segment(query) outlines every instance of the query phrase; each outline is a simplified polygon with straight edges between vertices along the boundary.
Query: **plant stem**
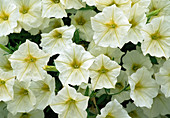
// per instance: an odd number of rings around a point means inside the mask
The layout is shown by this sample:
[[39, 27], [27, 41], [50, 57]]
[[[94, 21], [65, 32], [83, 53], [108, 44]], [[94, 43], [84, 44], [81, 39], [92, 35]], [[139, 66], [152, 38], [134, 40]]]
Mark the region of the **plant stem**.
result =
[[49, 66], [47, 65], [43, 67], [44, 70], [49, 71], [58, 72], [58, 71], [55, 66]]

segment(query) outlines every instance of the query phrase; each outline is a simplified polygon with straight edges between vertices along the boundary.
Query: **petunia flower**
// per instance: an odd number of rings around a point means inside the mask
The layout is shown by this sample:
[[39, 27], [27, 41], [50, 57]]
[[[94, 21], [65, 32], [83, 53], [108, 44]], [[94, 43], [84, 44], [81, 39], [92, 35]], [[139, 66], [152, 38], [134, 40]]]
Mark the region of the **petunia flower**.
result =
[[144, 67], [141, 68], [136, 71], [136, 73], [133, 73], [131, 76], [130, 75], [128, 80], [130, 85], [131, 90], [130, 95], [131, 99], [133, 100], [135, 105], [140, 107], [144, 107], [151, 108], [151, 106], [153, 103], [153, 98], [157, 96], [159, 87], [158, 86], [155, 80], [151, 78], [151, 73]]
[[0, 101], [8, 101], [13, 100], [14, 92], [13, 91], [13, 87], [15, 79], [15, 76], [11, 73], [7, 73], [3, 71], [0, 69]]
[[67, 27], [69, 26], [65, 26], [58, 28], [57, 28], [53, 30], [49, 33], [42, 33], [41, 35], [42, 37], [40, 46], [43, 47], [43, 50], [51, 55], [60, 54], [63, 50], [66, 47], [72, 43], [72, 40], [71, 40], [73, 37], [75, 30], [75, 28], [72, 24], [71, 26]]
[[144, 9], [148, 8], [149, 4], [150, 6], [151, 0], [131, 0], [131, 7], [132, 7], [137, 4], [141, 7], [145, 8]]
[[164, 92], [165, 97], [170, 97], [170, 59], [168, 59], [168, 60], [164, 62], [162, 67], [160, 68], [158, 73], [155, 74], [155, 77], [158, 84], [161, 85], [161, 90], [163, 94]]
[[65, 6], [61, 3], [61, 0], [42, 0], [42, 17], [47, 17], [48, 18], [52, 17], [59, 18], [67, 17], [67, 14], [65, 10]]
[[148, 24], [146, 24], [142, 30], [143, 30], [142, 33], [144, 40], [142, 43], [141, 48], [144, 55], [146, 55], [148, 53], [152, 56], [160, 57], [164, 57], [166, 58], [170, 57], [170, 49], [169, 51], [170, 43], [170, 26], [168, 24], [170, 23], [169, 21], [170, 17], [159, 17], [154, 19]]
[[111, 61], [110, 58], [102, 54], [97, 57], [96, 58], [94, 62], [89, 69], [90, 71], [90, 76], [92, 85], [92, 89], [94, 90], [96, 89], [100, 89], [104, 87], [105, 88], [115, 88], [115, 85], [117, 81], [117, 78], [115, 78], [119, 75], [121, 67], [114, 61]]
[[51, 75], [46, 74], [44, 79], [42, 80], [36, 81], [32, 81], [29, 88], [30, 88], [30, 89], [34, 94], [36, 98], [36, 103], [35, 108], [38, 109], [42, 110], [45, 109], [46, 106], [48, 106], [52, 99], [55, 95], [54, 90], [55, 92], [55, 79], [50, 76]]
[[20, 25], [21, 25], [21, 27], [25, 29], [27, 31], [31, 29], [31, 28], [35, 28], [39, 27], [42, 23], [43, 19], [41, 16], [41, 0], [35, 0], [37, 1], [33, 0], [13, 0], [17, 7], [18, 9], [19, 7], [19, 12], [20, 16], [18, 20]]
[[0, 33], [0, 37], [9, 35], [9, 34], [14, 32], [14, 29], [17, 25], [17, 21], [19, 17], [19, 11], [16, 6], [17, 5], [13, 4], [11, 0], [0, 0], [0, 5], [1, 3], [0, 8], [0, 29], [1, 29]]
[[103, 47], [109, 47], [109, 46], [113, 48], [120, 47], [120, 48], [127, 42], [123, 40], [124, 37], [127, 33], [131, 26], [127, 18], [122, 11], [122, 10], [117, 7], [115, 6], [117, 5], [113, 5], [109, 7], [107, 7], [100, 13], [91, 18], [92, 22], [92, 27], [94, 31], [94, 35], [93, 38], [96, 44]]
[[34, 109], [34, 105], [36, 104], [36, 99], [34, 95], [30, 89], [29, 90], [30, 83], [28, 82], [22, 82], [24, 81], [18, 82], [20, 81], [16, 80], [14, 86], [14, 96], [13, 100], [12, 100], [8, 102], [7, 103], [7, 107], [8, 111], [12, 113], [14, 115], [18, 112], [29, 112]]
[[73, 43], [72, 45], [67, 47], [58, 57], [54, 62], [55, 62], [56, 69], [60, 72], [59, 77], [59, 78], [63, 85], [67, 84], [76, 85], [80, 85], [82, 82], [87, 83], [88, 83], [89, 75], [89, 68], [92, 64], [94, 60], [94, 57], [81, 46]]
[[136, 72], [138, 69], [143, 67], [143, 66], [147, 68], [147, 69], [151, 69], [152, 65], [152, 64], [149, 57], [147, 56], [145, 56], [141, 53], [136, 50], [134, 50], [130, 52], [127, 52], [125, 56], [123, 58], [123, 66], [126, 70], [126, 72], [128, 75], [132, 75], [131, 74]]
[[72, 8], [77, 9], [81, 9], [79, 8], [85, 7], [85, 3], [83, 2], [81, 1], [83, 0], [60, 0], [60, 1], [66, 8], [67, 9], [71, 9]]
[[115, 99], [114, 100], [109, 102], [110, 103], [107, 103], [105, 107], [101, 109], [101, 115], [97, 115], [97, 117], [95, 118], [130, 118], [130, 117], [126, 111], [127, 110], [124, 110], [119, 102]]
[[14, 74], [16, 75], [18, 80], [21, 81], [30, 81], [31, 79], [36, 81], [38, 80], [42, 80], [44, 78], [43, 75], [46, 72], [43, 69], [44, 66], [48, 64], [47, 63], [49, 59], [49, 55], [47, 54], [43, 51], [39, 49], [38, 45], [28, 40], [26, 40], [26, 42], [20, 45], [18, 50], [13, 53], [9, 59], [10, 62], [13, 69]]
[[91, 6], [95, 6], [96, 4], [96, 0], [83, 0], [81, 1], [86, 2], [87, 5]]
[[71, 87], [68, 86], [68, 85], [66, 86], [60, 90], [53, 100], [51, 104], [50, 105], [50, 106], [54, 112], [59, 114], [59, 118], [73, 118], [71, 117], [80, 118], [86, 118], [87, 116], [87, 112], [85, 111], [87, 107], [89, 98], [90, 97], [84, 96], [80, 93], [77, 93], [75, 89]]
[[77, 28], [79, 32], [80, 38], [89, 42], [93, 39], [93, 35], [94, 33], [91, 26], [91, 19], [89, 19], [97, 14], [92, 10], [80, 10], [82, 11], [77, 11], [76, 14], [71, 16], [71, 24], [72, 24]]

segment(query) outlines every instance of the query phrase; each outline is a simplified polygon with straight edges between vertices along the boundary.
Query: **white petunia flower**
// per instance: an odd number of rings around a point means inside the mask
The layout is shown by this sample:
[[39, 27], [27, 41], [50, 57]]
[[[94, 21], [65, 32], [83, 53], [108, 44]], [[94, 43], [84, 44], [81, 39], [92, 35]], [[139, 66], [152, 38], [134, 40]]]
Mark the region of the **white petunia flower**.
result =
[[73, 43], [72, 45], [67, 47], [59, 56], [54, 62], [55, 62], [56, 69], [60, 72], [59, 77], [59, 78], [63, 85], [68, 84], [75, 85], [79, 85], [83, 82], [88, 83], [89, 76], [89, 72], [88, 70], [89, 68], [92, 64], [94, 60], [94, 57], [81, 46]]
[[11, 2], [13, 1], [9, 0], [0, 0], [0, 5], [1, 3], [0, 8], [0, 29], [1, 29], [0, 33], [0, 37], [9, 35], [9, 34], [14, 32], [14, 28], [17, 26], [17, 22], [19, 15], [19, 11], [16, 6], [12, 3]]
[[130, 10], [130, 14], [128, 19], [130, 24], [131, 24], [131, 27], [128, 32], [127, 36], [124, 37], [124, 40], [127, 42], [131, 41], [132, 43], [137, 44], [138, 42], [142, 42], [143, 38], [142, 37], [141, 30], [143, 27], [144, 26], [145, 26], [147, 19], [146, 17], [144, 8], [139, 6], [139, 4], [135, 4]]
[[68, 85], [66, 86], [60, 90], [53, 100], [51, 104], [50, 105], [50, 106], [54, 112], [59, 114], [59, 118], [73, 118], [71, 117], [78, 118], [86, 118], [87, 116], [87, 114], [85, 110], [86, 110], [88, 103], [89, 97], [85, 96], [84, 97], [81, 93], [77, 93], [75, 89], [71, 87], [69, 87]]
[[100, 89], [104, 87], [105, 88], [115, 88], [115, 85], [117, 81], [117, 76], [118, 76], [120, 72], [121, 66], [118, 65], [115, 61], [111, 61], [109, 57], [108, 57], [103, 54], [102, 54], [97, 57], [96, 58], [94, 62], [89, 69], [90, 71], [90, 76], [92, 85], [92, 89], [94, 90], [96, 89]]
[[166, 61], [165, 62], [161, 68], [160, 68], [159, 72], [155, 74], [155, 77], [158, 84], [161, 85], [161, 90], [165, 95], [165, 97], [170, 97], [170, 59]]
[[[126, 110], [131, 118], [148, 118], [143, 112], [143, 111], [140, 107], [136, 107], [134, 104], [129, 102], [127, 105], [127, 106]], [[150, 117], [149, 116], [149, 118], [150, 118]]]
[[55, 94], [55, 79], [50, 76], [51, 75], [46, 74], [44, 80], [34, 81], [31, 82], [30, 87], [29, 87], [34, 94], [36, 98], [36, 103], [35, 108], [37, 109], [41, 109], [41, 110], [45, 109], [45, 107], [49, 105], [49, 102], [50, 104], [53, 96], [54, 98]]
[[28, 112], [22, 113], [18, 113], [15, 115], [14, 115], [11, 113], [8, 114], [8, 118], [44, 118], [44, 112], [41, 110], [33, 110], [33, 111], [26, 113]]
[[48, 33], [54, 29], [64, 26], [64, 21], [63, 23], [62, 19], [51, 18], [49, 24], [49, 26], [43, 29], [42, 32], [43, 33]]
[[151, 73], [144, 67], [141, 68], [136, 71], [136, 73], [133, 73], [131, 76], [130, 75], [128, 80], [130, 85], [131, 90], [130, 95], [131, 99], [133, 100], [135, 105], [140, 107], [144, 107], [151, 108], [151, 106], [153, 102], [153, 98], [157, 96], [158, 92], [158, 87], [159, 89], [158, 85], [157, 85], [155, 80], [151, 78]]
[[72, 40], [75, 31], [75, 27], [73, 25], [69, 26], [71, 27], [65, 26], [58, 28], [57, 28], [53, 30], [49, 33], [42, 33], [41, 35], [42, 37], [40, 46], [43, 47], [43, 50], [51, 55], [60, 54], [63, 50], [63, 49], [69, 45], [71, 45], [72, 41], [71, 38]]
[[85, 7], [86, 4], [81, 1], [83, 0], [60, 0], [60, 1], [66, 8], [67, 9], [71, 9], [72, 8], [77, 9], [81, 9], [79, 8]]
[[170, 114], [170, 97], [168, 98], [165, 97], [164, 94], [163, 95], [160, 91], [159, 93], [153, 100], [153, 104], [151, 108], [151, 109], [146, 108], [144, 107], [142, 108], [144, 112], [148, 117], [149, 118], [155, 118], [156, 116], [156, 118], [160, 115], [163, 115]]
[[29, 82], [22, 82], [24, 81], [18, 82], [20, 81], [16, 80], [14, 86], [14, 99], [8, 102], [7, 103], [7, 107], [8, 111], [12, 113], [14, 115], [18, 112], [29, 112], [34, 109], [34, 105], [36, 104], [36, 99], [34, 95], [30, 89], [28, 88], [30, 84]]
[[26, 42], [20, 45], [18, 50], [13, 53], [9, 59], [10, 62], [13, 69], [14, 74], [16, 75], [18, 80], [21, 81], [30, 81], [31, 79], [36, 81], [38, 80], [42, 80], [44, 78], [43, 75], [45, 72], [42, 67], [43, 67], [48, 64], [47, 63], [49, 59], [49, 55], [45, 53], [41, 50], [39, 48], [37, 44], [32, 42], [28, 40], [26, 40]]
[[93, 35], [94, 33], [91, 26], [91, 20], [90, 18], [94, 16], [95, 14], [96, 16], [96, 12], [95, 12], [92, 10], [80, 10], [79, 12], [78, 10], [76, 14], [71, 16], [71, 24], [72, 24], [78, 29], [81, 40], [82, 39], [90, 42], [93, 38]]
[[160, 57], [164, 57], [166, 58], [170, 57], [170, 30], [169, 21], [170, 17], [158, 17], [160, 18], [155, 18], [149, 23], [145, 25], [142, 32], [144, 40], [142, 43], [141, 48], [144, 55], [146, 55], [148, 53], [152, 56]]
[[13, 99], [13, 93], [14, 95], [13, 91], [13, 88], [15, 77], [12, 73], [8, 73], [4, 72], [0, 69], [0, 101], [8, 101]]
[[[115, 86], [115, 89], [111, 89], [110, 92], [111, 93], [117, 93], [121, 91], [123, 89], [124, 89], [128, 81], [128, 77], [125, 71], [120, 71], [120, 74], [117, 78], [117, 82]], [[118, 94], [114, 95], [112, 95], [111, 101], [112, 100], [116, 99], [119, 103], [121, 103], [126, 100], [129, 100], [130, 98], [130, 91], [124, 91]]]
[[123, 58], [123, 66], [126, 70], [127, 74], [130, 75], [135, 72], [140, 68], [144, 66], [145, 67], [148, 69], [151, 69], [152, 65], [152, 64], [149, 57], [147, 56], [145, 56], [141, 53], [136, 50], [134, 50], [130, 52], [127, 52], [125, 56]]
[[87, 49], [90, 53], [96, 57], [100, 55], [101, 54], [103, 54], [107, 56], [112, 60], [117, 61], [115, 62], [120, 63], [121, 58], [124, 53], [125, 52], [123, 52], [118, 48], [104, 47], [99, 46], [95, 44], [93, 40], [92, 40], [89, 45], [88, 49]]
[[96, 0], [83, 0], [81, 1], [86, 2], [87, 5], [91, 6], [95, 6], [96, 4]]
[[95, 43], [96, 44], [103, 47], [107, 47], [109, 46], [113, 48], [120, 47], [120, 48], [127, 42], [123, 40], [124, 37], [127, 33], [131, 26], [128, 21], [128, 20], [124, 14], [123, 14], [122, 10], [115, 6], [116, 5], [111, 5], [113, 6], [107, 7], [100, 13], [91, 18], [92, 22], [92, 27], [94, 31], [94, 36], [93, 36]]
[[109, 101], [111, 102], [107, 103], [105, 107], [101, 109], [101, 115], [97, 115], [97, 117], [95, 118], [130, 118], [130, 117], [126, 111], [127, 110], [124, 110], [119, 102], [115, 99], [114, 101]]
[[52, 17], [59, 18], [67, 17], [67, 14], [65, 10], [65, 6], [62, 4], [60, 0], [42, 0], [42, 17], [47, 17], [48, 18]]
[[19, 9], [20, 16], [18, 20], [20, 25], [21, 25], [21, 27], [25, 29], [27, 31], [31, 29], [32, 28], [36, 28], [40, 26], [42, 24], [43, 18], [41, 18], [41, 0], [35, 0], [37, 1], [33, 0], [13, 0], [16, 5]]

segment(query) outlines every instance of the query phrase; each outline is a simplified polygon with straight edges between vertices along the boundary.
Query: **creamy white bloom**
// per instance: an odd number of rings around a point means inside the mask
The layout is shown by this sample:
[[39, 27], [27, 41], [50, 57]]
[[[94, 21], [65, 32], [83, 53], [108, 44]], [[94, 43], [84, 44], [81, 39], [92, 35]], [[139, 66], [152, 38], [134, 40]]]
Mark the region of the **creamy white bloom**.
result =
[[33, 111], [26, 113], [27, 112], [23, 113], [18, 113], [15, 115], [14, 115], [11, 113], [8, 114], [8, 118], [44, 118], [44, 112], [41, 110], [33, 110]]
[[[148, 118], [143, 112], [143, 111], [140, 107], [136, 107], [133, 103], [129, 102], [127, 105], [127, 106], [126, 110], [131, 118]], [[149, 116], [149, 118], [150, 118], [150, 117]]]
[[88, 4], [90, 6], [95, 6], [96, 4], [96, 0], [82, 0], [82, 1], [87, 3], [85, 4]]
[[136, 50], [134, 50], [130, 52], [127, 52], [125, 56], [123, 58], [123, 66], [126, 70], [127, 74], [130, 75], [135, 72], [140, 68], [144, 66], [145, 67], [148, 69], [150, 69], [152, 66], [152, 64], [149, 57], [147, 56], [145, 56], [141, 53]]
[[130, 75], [128, 80], [130, 85], [131, 90], [130, 95], [131, 99], [133, 100], [135, 105], [140, 107], [144, 107], [151, 108], [152, 102], [153, 104], [153, 98], [157, 96], [158, 92], [158, 88], [159, 88], [157, 84], [156, 85], [156, 81], [152, 78], [151, 77], [151, 73], [144, 67], [141, 68], [136, 71], [136, 73], [133, 73], [131, 76]]
[[170, 17], [158, 17], [160, 18], [155, 18], [149, 23], [144, 26], [142, 33], [144, 40], [142, 43], [141, 48], [144, 55], [146, 55], [148, 53], [152, 56], [160, 57], [164, 57], [166, 58], [170, 57], [170, 26], [170, 20], [169, 22]]
[[20, 45], [18, 50], [13, 53], [9, 59], [10, 62], [13, 69], [14, 74], [16, 75], [18, 80], [21, 81], [30, 81], [31, 79], [36, 81], [37, 80], [42, 80], [44, 78], [43, 75], [45, 72], [42, 67], [43, 67], [48, 64], [47, 63], [49, 59], [49, 55], [44, 52], [41, 50], [39, 48], [37, 44], [32, 42], [28, 40], [26, 40], [26, 42]]
[[128, 18], [129, 22], [131, 25], [131, 27], [128, 32], [127, 36], [124, 37], [124, 40], [127, 42], [131, 41], [132, 43], [137, 44], [138, 42], [142, 42], [143, 38], [142, 39], [141, 29], [145, 26], [147, 19], [145, 13], [145, 11], [143, 7], [139, 6], [139, 4], [135, 4], [130, 10], [130, 14]]
[[8, 101], [13, 99], [13, 97], [14, 91], [13, 93], [13, 88], [15, 77], [12, 73], [8, 73], [4, 72], [0, 69], [0, 101]]
[[17, 25], [17, 21], [19, 17], [19, 11], [16, 6], [16, 5], [13, 4], [11, 0], [0, 0], [0, 5], [1, 3], [0, 8], [0, 30], [1, 28], [0, 34], [0, 38], [1, 36], [5, 36], [9, 35], [9, 34], [14, 32], [14, 29]]
[[104, 87], [105, 88], [115, 88], [115, 85], [117, 81], [117, 78], [115, 78], [119, 75], [121, 67], [121, 66], [118, 65], [115, 61], [111, 61], [109, 57], [108, 57], [103, 54], [102, 54], [97, 57], [96, 58], [94, 62], [89, 69], [90, 71], [90, 76], [92, 85], [92, 89], [94, 90], [96, 89], [100, 89]]
[[71, 87], [68, 86], [68, 85], [66, 86], [60, 90], [53, 100], [51, 104], [50, 105], [50, 106], [54, 112], [59, 114], [59, 118], [73, 118], [71, 117], [78, 118], [86, 118], [87, 116], [87, 112], [85, 111], [87, 107], [89, 98], [90, 97], [84, 96], [80, 93], [77, 93], [75, 89]]
[[68, 84], [75, 85], [79, 85], [83, 82], [88, 83], [89, 75], [89, 68], [92, 64], [94, 60], [94, 57], [81, 46], [73, 43], [71, 46], [69, 46], [66, 48], [65, 49], [54, 62], [55, 62], [56, 69], [60, 72], [59, 77], [59, 78], [63, 85]]
[[94, 33], [91, 26], [91, 20], [90, 18], [94, 16], [95, 14], [96, 16], [96, 12], [95, 12], [92, 10], [80, 10], [82, 11], [77, 11], [76, 14], [71, 16], [71, 24], [72, 24], [78, 29], [81, 40], [82, 39], [90, 42], [93, 38], [93, 35]]
[[[120, 74], [117, 78], [117, 82], [115, 86], [115, 89], [111, 89], [110, 92], [110, 93], [114, 93], [112, 94], [120, 92], [121, 90], [125, 88], [126, 85], [127, 87], [128, 80], [128, 76], [125, 71], [120, 71]], [[130, 91], [124, 91], [116, 95], [113, 95], [111, 99], [112, 100], [116, 99], [119, 103], [121, 103], [126, 100], [129, 100], [130, 98]]]
[[36, 81], [32, 81], [29, 88], [31, 89], [31, 90], [34, 94], [36, 98], [36, 103], [35, 108], [38, 109], [42, 109], [40, 110], [46, 109], [44, 108], [50, 104], [52, 99], [55, 95], [55, 79], [50, 76], [51, 75], [46, 74], [44, 79], [42, 80]]
[[48, 18], [52, 17], [59, 18], [67, 17], [67, 14], [65, 10], [65, 6], [59, 1], [61, 0], [42, 0], [42, 17], [47, 17]]
[[64, 26], [64, 21], [63, 23], [62, 19], [51, 18], [49, 24], [49, 26], [43, 29], [42, 28], [42, 33], [48, 33], [54, 29], [57, 28]]
[[8, 36], [4, 36], [0, 37], [0, 44], [5, 45], [7, 45], [9, 41], [9, 40]]
[[16, 5], [19, 9], [20, 16], [18, 20], [20, 25], [21, 25], [21, 27], [28, 31], [29, 30], [32, 28], [36, 28], [40, 26], [42, 24], [43, 18], [41, 18], [41, 0], [35, 0], [37, 1], [33, 0], [13, 0]]
[[127, 110], [124, 110], [119, 102], [115, 99], [114, 101], [109, 101], [111, 102], [107, 103], [105, 107], [101, 109], [101, 115], [97, 115], [97, 117], [95, 118], [130, 118], [130, 117], [126, 111]]
[[168, 60], [164, 62], [163, 66], [160, 68], [159, 72], [155, 74], [155, 77], [158, 84], [161, 85], [161, 90], [165, 95], [165, 97], [170, 97], [170, 59], [168, 59]]
[[107, 7], [100, 13], [91, 18], [92, 22], [92, 27], [94, 31], [94, 35], [93, 38], [96, 44], [100, 46], [107, 47], [109, 46], [113, 48], [120, 47], [120, 48], [127, 42], [123, 40], [125, 35], [126, 35], [131, 26], [128, 21], [128, 20], [124, 14], [121, 9], [120, 9], [114, 5], [113, 5], [109, 7]]
[[66, 8], [67, 9], [71, 9], [72, 8], [77, 9], [81, 9], [79, 8], [85, 7], [85, 3], [82, 2], [82, 0], [60, 0], [60, 1]]
[[101, 54], [103, 54], [107, 56], [112, 60], [117, 61], [115, 62], [120, 63], [121, 58], [124, 53], [125, 52], [123, 52], [118, 48], [104, 47], [99, 46], [95, 44], [93, 40], [92, 40], [89, 45], [87, 50], [93, 55], [96, 57], [100, 55]]
[[15, 80], [15, 83], [13, 88], [14, 90], [14, 96], [13, 100], [12, 100], [8, 102], [7, 103], [7, 107], [8, 111], [12, 113], [14, 115], [18, 112], [29, 112], [34, 109], [34, 105], [36, 104], [36, 99], [34, 95], [30, 89], [28, 88], [30, 84], [29, 82], [22, 82], [24, 81], [19, 82], [18, 80]]
[[60, 54], [64, 49], [66, 47], [69, 45], [71, 45], [73, 36], [75, 31], [75, 28], [72, 24], [71, 26], [67, 27], [69, 26], [65, 26], [58, 28], [57, 28], [53, 30], [49, 33], [42, 33], [41, 35], [42, 37], [40, 46], [43, 47], [43, 50], [51, 55]]
[[145, 114], [150, 118], [155, 118], [156, 116], [156, 118], [160, 115], [163, 115], [170, 114], [170, 97], [168, 98], [165, 97], [163, 93], [159, 92], [159, 93], [153, 100], [153, 104], [151, 108], [151, 109], [146, 108], [144, 107], [142, 108]]

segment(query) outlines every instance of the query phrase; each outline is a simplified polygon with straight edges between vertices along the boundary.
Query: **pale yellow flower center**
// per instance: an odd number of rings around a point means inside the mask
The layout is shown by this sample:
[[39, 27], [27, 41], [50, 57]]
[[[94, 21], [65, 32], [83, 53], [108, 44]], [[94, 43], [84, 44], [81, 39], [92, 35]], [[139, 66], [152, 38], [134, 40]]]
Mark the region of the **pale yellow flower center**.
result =
[[57, 38], [62, 38], [62, 34], [59, 32], [55, 30], [53, 33], [53, 37], [59, 39]]
[[131, 27], [132, 28], [138, 25], [138, 23], [134, 20], [136, 19], [132, 19], [132, 20], [128, 22], [131, 24], [132, 24]]
[[142, 86], [140, 81], [138, 81], [135, 86], [135, 90], [137, 90], [143, 88], [143, 86]]
[[37, 59], [31, 55], [27, 55], [29, 56], [26, 58], [25, 57], [25, 61], [29, 63], [33, 63], [36, 62]]
[[50, 91], [50, 89], [48, 85], [46, 84], [45, 83], [41, 89], [44, 91]]
[[22, 88], [19, 93], [21, 95], [28, 95], [28, 90], [23, 88]]
[[30, 118], [30, 115], [28, 113], [24, 113], [19, 117], [22, 118]]
[[83, 25], [87, 22], [86, 21], [81, 15], [80, 17], [76, 19], [77, 24], [79, 25]]
[[141, 69], [141, 65], [140, 64], [136, 64], [134, 63], [131, 68], [132, 68], [132, 69], [135, 73], [140, 67]]
[[151, 39], [154, 40], [158, 40], [162, 38], [160, 34], [157, 32], [156, 33], [151, 35]]
[[138, 117], [137, 113], [135, 112], [137, 111], [131, 111], [129, 114], [129, 116], [133, 117], [131, 118]]
[[110, 113], [108, 113], [108, 115], [104, 118], [116, 118]]
[[106, 69], [103, 65], [100, 69], [100, 70], [97, 71], [101, 74], [102, 74], [106, 73], [110, 70]]
[[115, 86], [117, 87], [115, 88], [122, 89], [125, 87], [121, 84], [123, 83], [118, 82], [118, 84], [117, 82]]
[[76, 69], [80, 68], [81, 64], [80, 62], [79, 62], [75, 59], [74, 58], [72, 63], [71, 64], [71, 68], [72, 66], [75, 70]]
[[9, 14], [8, 14], [3, 11], [0, 13], [0, 19], [5, 20], [3, 21], [7, 21], [9, 18]]
[[105, 24], [108, 28], [113, 28], [113, 29], [117, 27], [116, 23], [112, 20], [110, 22]]
[[0, 79], [0, 86], [5, 84], [6, 82], [5, 81]]
[[52, 2], [56, 4], [61, 2], [59, 1], [61, 0], [52, 0]]
[[75, 104], [77, 102], [71, 98], [70, 98], [64, 103], [67, 104]]
[[27, 14], [29, 11], [29, 7], [25, 6], [22, 6], [21, 10], [20, 8], [20, 13], [25, 14]]
[[118, 8], [120, 6], [114, 1], [116, 0], [112, 0], [111, 2], [110, 0], [110, 4], [109, 2], [107, 6], [111, 6], [115, 4]]

